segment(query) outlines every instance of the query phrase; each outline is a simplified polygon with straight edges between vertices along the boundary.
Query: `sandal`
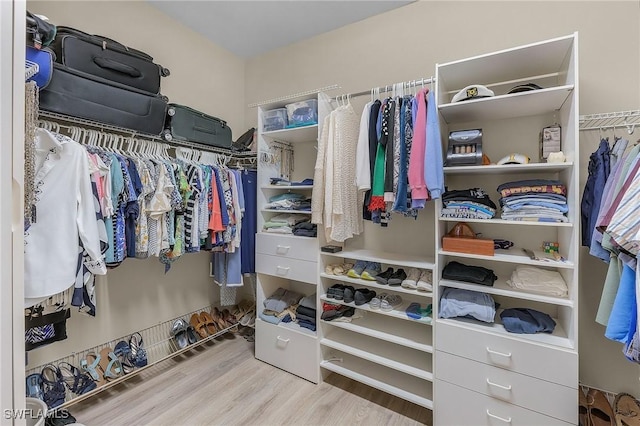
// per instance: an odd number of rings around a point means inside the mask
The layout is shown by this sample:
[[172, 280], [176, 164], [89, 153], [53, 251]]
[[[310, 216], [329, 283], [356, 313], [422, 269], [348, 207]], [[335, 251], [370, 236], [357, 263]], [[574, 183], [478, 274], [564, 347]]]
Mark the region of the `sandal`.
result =
[[228, 309], [223, 309], [222, 314], [223, 321], [226, 323], [227, 327], [231, 327], [237, 324], [238, 324], [238, 322], [234, 316], [232, 315]]
[[131, 356], [133, 360], [134, 365], [139, 368], [146, 366], [148, 363], [147, 353], [145, 349], [142, 337], [140, 333], [135, 333], [130, 336], [129, 342], [129, 346], [131, 350]]
[[228, 326], [224, 320], [224, 318], [222, 313], [217, 307], [213, 307], [210, 316], [215, 323], [219, 330], [222, 330], [228, 327]]
[[186, 330], [187, 340], [189, 344], [190, 345], [195, 343], [199, 340], [198, 337], [198, 333], [196, 332], [194, 327], [190, 325], [188, 325]]
[[91, 352], [86, 355], [85, 359], [82, 359], [80, 364], [81, 370], [87, 373], [96, 383], [98, 387], [104, 385], [106, 382], [102, 374], [102, 370], [99, 364], [101, 357], [97, 353]]
[[68, 389], [75, 394], [80, 395], [88, 392], [98, 387], [91, 377], [76, 367], [66, 362], [59, 362], [58, 367], [63, 381]]
[[586, 426], [590, 426], [589, 413], [589, 409], [587, 399], [585, 394], [580, 387], [578, 391], [579, 395], [579, 425]]
[[122, 376], [123, 374], [122, 367], [120, 362], [118, 358], [110, 347], [106, 347], [101, 350], [100, 355], [101, 356], [100, 365], [104, 373], [104, 378], [107, 380], [112, 380]]
[[208, 312], [204, 311], [199, 314], [201, 322], [205, 324], [206, 330], [209, 334], [209, 335], [213, 335], [217, 333], [219, 331], [214, 320], [214, 319]]
[[43, 400], [50, 409], [57, 407], [65, 402], [65, 387], [61, 373], [59, 369], [54, 365], [50, 364], [45, 366], [44, 366], [41, 372], [41, 377], [43, 385]]
[[119, 341], [116, 345], [113, 352], [118, 358], [120, 362], [124, 374], [128, 374], [132, 372], [135, 368], [132, 358], [131, 353], [131, 349], [128, 343], [124, 341]]
[[615, 421], [618, 426], [640, 426], [640, 402], [631, 395], [627, 393], [620, 393], [615, 398], [614, 403]]
[[189, 345], [189, 340], [187, 336], [187, 330], [188, 326], [186, 322], [181, 318], [180, 318], [173, 322], [170, 334], [177, 345], [178, 349], [182, 349]]
[[206, 328], [206, 324], [201, 321], [199, 314], [195, 313], [191, 316], [190, 320], [190, 324], [198, 335], [203, 339], [209, 336]]
[[29, 397], [36, 398], [42, 400], [44, 399], [43, 391], [43, 387], [42, 376], [38, 373], [34, 373], [26, 377], [26, 396]]
[[590, 424], [593, 426], [615, 426], [614, 412], [605, 395], [601, 391], [594, 389], [590, 389], [587, 394], [587, 401], [589, 405], [589, 414]]

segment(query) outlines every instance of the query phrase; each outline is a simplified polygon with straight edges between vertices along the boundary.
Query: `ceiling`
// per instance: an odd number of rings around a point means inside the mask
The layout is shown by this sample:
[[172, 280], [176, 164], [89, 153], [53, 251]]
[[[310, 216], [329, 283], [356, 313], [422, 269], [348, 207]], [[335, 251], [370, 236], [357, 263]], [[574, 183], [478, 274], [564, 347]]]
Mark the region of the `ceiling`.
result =
[[405, 5], [416, 0], [378, 0], [374, 1], [362, 0], [338, 1], [325, 0], [271, 1], [194, 1], [146, 0], [151, 4], [168, 15], [203, 35], [216, 44], [243, 58], [249, 58], [296, 42]]

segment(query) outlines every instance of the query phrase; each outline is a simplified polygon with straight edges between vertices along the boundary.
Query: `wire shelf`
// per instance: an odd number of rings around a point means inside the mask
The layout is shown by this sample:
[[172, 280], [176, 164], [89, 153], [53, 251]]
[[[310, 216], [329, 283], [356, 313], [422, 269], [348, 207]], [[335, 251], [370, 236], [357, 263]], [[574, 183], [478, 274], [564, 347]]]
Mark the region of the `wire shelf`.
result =
[[27, 60], [25, 60], [25, 81], [27, 81], [31, 78], [35, 76], [39, 71], [39, 66], [37, 63]]
[[601, 130], [615, 128], [625, 128], [629, 134], [633, 134], [636, 125], [640, 125], [640, 110], [627, 110], [629, 111], [624, 111], [584, 115], [579, 117], [579, 130]]

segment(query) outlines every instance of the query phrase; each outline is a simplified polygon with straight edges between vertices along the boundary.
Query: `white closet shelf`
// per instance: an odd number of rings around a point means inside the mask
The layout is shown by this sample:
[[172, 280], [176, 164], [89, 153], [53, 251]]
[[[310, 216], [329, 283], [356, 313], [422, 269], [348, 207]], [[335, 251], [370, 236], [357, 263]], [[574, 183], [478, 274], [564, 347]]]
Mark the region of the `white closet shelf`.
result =
[[310, 185], [263, 185], [262, 184], [261, 189], [266, 189], [281, 190], [285, 189], [286, 190], [312, 190], [314, 186]]
[[426, 329], [420, 326], [416, 327], [398, 327], [397, 323], [393, 323], [381, 316], [374, 315], [356, 319], [351, 322], [329, 321], [321, 320], [321, 324], [328, 325], [335, 327], [340, 328], [395, 344], [418, 350], [422, 352], [433, 353], [431, 330], [430, 328]]
[[404, 288], [400, 286], [392, 286], [380, 284], [374, 281], [370, 281], [362, 279], [357, 279], [349, 277], [345, 275], [340, 276], [338, 275], [333, 275], [321, 272], [320, 277], [342, 282], [349, 283], [366, 287], [372, 287], [397, 293], [401, 293], [430, 298], [433, 298], [433, 293], [420, 291]]
[[417, 383], [412, 381], [407, 381], [400, 383], [400, 378], [392, 370], [386, 369], [367, 369], [367, 365], [359, 365], [353, 362], [348, 365], [344, 362], [330, 361], [326, 360], [321, 362], [320, 366], [325, 369], [352, 379], [411, 402], [429, 409], [433, 409], [433, 403], [430, 390], [425, 386], [420, 386], [421, 383]]
[[540, 163], [497, 165], [498, 164], [487, 165], [465, 166], [451, 166], [443, 168], [444, 174], [452, 175], [465, 174], [498, 174], [535, 173], [541, 173], [546, 174], [550, 172], [558, 172], [569, 169], [573, 167], [573, 162], [566, 162], [562, 163]]
[[565, 85], [549, 88], [477, 99], [461, 102], [444, 104], [439, 106], [439, 111], [447, 123], [483, 120], [495, 120], [527, 116], [541, 115], [547, 113], [553, 113], [559, 110], [572, 93], [574, 85]]
[[453, 325], [466, 327], [478, 332], [489, 332], [524, 340], [572, 349], [574, 349], [573, 342], [569, 339], [567, 334], [557, 319], [553, 318], [556, 323], [556, 325], [553, 333], [519, 334], [508, 332], [500, 322], [501, 320], [499, 315], [502, 309], [496, 311], [495, 323], [490, 324], [467, 318], [458, 318], [448, 319], [438, 318], [436, 322], [447, 323]]
[[311, 211], [292, 210], [274, 209], [261, 209], [262, 212], [269, 212], [282, 213], [301, 214], [311, 215]]
[[317, 141], [318, 133], [318, 125], [314, 123], [314, 125], [270, 131], [260, 133], [265, 137], [275, 140], [292, 143], [311, 142]]
[[309, 336], [317, 338], [316, 333], [311, 330], [305, 328], [300, 326], [294, 322], [287, 323], [281, 322], [277, 324], [273, 324], [263, 320], [259, 317], [255, 320], [267, 324], [268, 324], [282, 328], [301, 334], [305, 336]]
[[440, 286], [449, 287], [460, 289], [469, 290], [496, 295], [551, 304], [555, 305], [573, 307], [574, 303], [571, 299], [558, 297], [547, 296], [538, 294], [530, 293], [510, 287], [505, 280], [497, 279], [493, 286], [486, 286], [477, 284], [441, 279], [439, 282]]
[[544, 222], [524, 221], [520, 221], [497, 219], [478, 219], [462, 218], [444, 217], [440, 217], [439, 220], [445, 222], [456, 222], [479, 223], [493, 224], [500, 225], [531, 226], [554, 227], [573, 227], [573, 223], [567, 222]]
[[354, 250], [344, 250], [336, 253], [320, 252], [323, 255], [357, 260], [372, 261], [385, 264], [410, 267], [414, 267], [420, 269], [428, 269], [433, 270], [435, 267], [435, 260], [426, 256], [420, 256], [403, 254], [371, 250], [356, 249]]
[[325, 294], [320, 297], [321, 300], [329, 303], [338, 304], [351, 307], [368, 312], [388, 316], [421, 324], [428, 325], [432, 324], [432, 317], [426, 317], [418, 319], [409, 318], [404, 310], [409, 306], [410, 302], [404, 302], [391, 311], [384, 311], [380, 309], [371, 309], [368, 303], [359, 306], [354, 303], [356, 302], [347, 303], [342, 300], [338, 300], [329, 298]]
[[544, 261], [534, 260], [522, 252], [520, 248], [514, 247], [508, 250], [495, 250], [495, 256], [462, 253], [447, 251], [440, 249], [438, 253], [445, 256], [457, 257], [484, 260], [488, 260], [498, 262], [522, 264], [532, 265], [536, 266], [553, 268], [574, 269], [574, 263], [569, 261]]
[[317, 241], [317, 238], [314, 237], [298, 236], [291, 234], [270, 233], [269, 232], [259, 231], [258, 234], [270, 235], [287, 238], [287, 239], [291, 238], [292, 239], [300, 239], [304, 241], [310, 240]]

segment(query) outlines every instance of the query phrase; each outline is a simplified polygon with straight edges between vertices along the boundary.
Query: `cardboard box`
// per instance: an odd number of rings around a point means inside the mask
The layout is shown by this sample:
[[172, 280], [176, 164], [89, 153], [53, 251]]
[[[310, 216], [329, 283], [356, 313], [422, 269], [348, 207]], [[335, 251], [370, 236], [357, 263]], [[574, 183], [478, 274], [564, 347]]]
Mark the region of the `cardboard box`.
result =
[[465, 238], [461, 237], [445, 237], [442, 238], [442, 243], [443, 249], [447, 251], [481, 255], [494, 256], [494, 244], [493, 240]]

